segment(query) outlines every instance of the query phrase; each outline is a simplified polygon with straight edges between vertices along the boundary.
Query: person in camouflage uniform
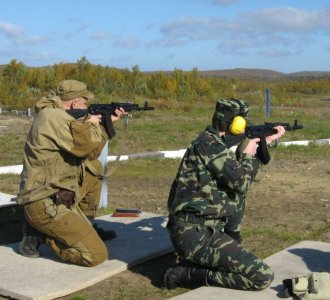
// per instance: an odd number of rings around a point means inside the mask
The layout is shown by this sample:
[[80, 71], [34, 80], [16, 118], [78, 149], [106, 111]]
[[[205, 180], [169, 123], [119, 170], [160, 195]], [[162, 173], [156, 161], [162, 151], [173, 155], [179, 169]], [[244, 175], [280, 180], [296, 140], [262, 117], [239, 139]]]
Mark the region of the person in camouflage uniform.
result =
[[[243, 217], [247, 192], [261, 165], [256, 153], [259, 139], [243, 140], [237, 148], [236, 155], [227, 147], [231, 133], [237, 134], [242, 132], [235, 129], [235, 122], [244, 123], [243, 132], [249, 107], [244, 101], [235, 99], [218, 100], [212, 120], [212, 126], [208, 126], [191, 144], [185, 153], [175, 179], [172, 184], [168, 200], [169, 220], [167, 226], [173, 244], [179, 258], [179, 263], [165, 273], [164, 280], [165, 286], [169, 289], [180, 287], [193, 288], [206, 285], [245, 290], [261, 290], [269, 286], [274, 276], [271, 268], [241, 245], [240, 226]], [[277, 133], [267, 138], [267, 144], [280, 138], [286, 132], [282, 126], [277, 126]]]
[[23, 229], [23, 238], [18, 249], [23, 256], [32, 257], [39, 257], [38, 247], [43, 241], [53, 250], [58, 257], [65, 261], [84, 266], [94, 266], [101, 263], [108, 258], [108, 251], [102, 239], [107, 232], [94, 226], [93, 222], [100, 197], [103, 172], [101, 163], [97, 159], [106, 143], [114, 134], [112, 122], [118, 120], [124, 112], [121, 108], [115, 111], [116, 115], [107, 116], [111, 129], [101, 124], [101, 115], [91, 115], [81, 119], [76, 119], [67, 112], [72, 109], [87, 109], [87, 103], [93, 96], [87, 89], [85, 84], [76, 80], [65, 80], [60, 82], [55, 93], [51, 93], [36, 103], [36, 114], [28, 135], [24, 150], [22, 174], [19, 193], [17, 197], [17, 203], [24, 206], [26, 222]]

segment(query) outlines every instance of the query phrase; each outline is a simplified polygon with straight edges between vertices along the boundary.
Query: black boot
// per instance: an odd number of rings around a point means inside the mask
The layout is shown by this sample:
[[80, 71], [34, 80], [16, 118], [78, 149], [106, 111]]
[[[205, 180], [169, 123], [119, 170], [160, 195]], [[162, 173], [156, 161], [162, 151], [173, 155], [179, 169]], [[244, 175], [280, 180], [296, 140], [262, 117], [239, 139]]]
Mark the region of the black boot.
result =
[[98, 227], [95, 221], [93, 216], [87, 216], [88, 219], [92, 224], [94, 228], [98, 234], [100, 238], [104, 241], [114, 239], [116, 236], [116, 232], [112, 230], [105, 230], [102, 228]]
[[290, 279], [285, 279], [282, 281], [284, 289], [283, 292], [283, 296], [286, 298], [294, 297], [296, 295], [293, 292], [293, 287], [292, 280]]
[[39, 250], [39, 246], [43, 243], [44, 238], [43, 234], [38, 231], [31, 226], [26, 220], [23, 225], [23, 236], [22, 240], [19, 245], [19, 250], [20, 254], [26, 257], [32, 258], [36, 258], [40, 256]]
[[207, 285], [207, 275], [208, 269], [202, 267], [191, 263], [187, 261], [181, 261], [176, 267], [168, 269], [164, 277], [164, 283], [166, 288], [170, 290], [170, 289], [174, 289], [178, 287], [190, 288], [191, 289]]

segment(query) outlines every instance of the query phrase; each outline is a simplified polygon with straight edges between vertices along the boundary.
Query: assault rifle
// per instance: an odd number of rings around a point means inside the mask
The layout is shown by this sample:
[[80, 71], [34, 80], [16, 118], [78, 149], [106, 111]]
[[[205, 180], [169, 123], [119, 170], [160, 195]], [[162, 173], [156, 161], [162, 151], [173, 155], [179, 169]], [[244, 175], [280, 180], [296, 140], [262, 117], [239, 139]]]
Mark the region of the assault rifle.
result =
[[140, 106], [137, 104], [126, 102], [120, 103], [122, 102], [112, 102], [109, 104], [92, 104], [86, 109], [76, 109], [66, 110], [66, 112], [76, 119], [84, 118], [87, 114], [98, 115], [102, 115], [101, 123], [104, 127], [107, 134], [110, 139], [114, 137], [116, 133], [113, 127], [112, 121], [111, 120], [110, 115], [115, 115], [116, 109], [123, 108], [127, 112], [136, 111], [140, 111], [153, 110], [154, 107], [149, 106], [147, 101], [145, 101], [144, 106]]
[[145, 101], [144, 106], [140, 106], [137, 104], [126, 102], [120, 103], [122, 102], [112, 102], [109, 104], [92, 104], [86, 109], [75, 109], [67, 110], [67, 114], [68, 113], [72, 116], [77, 119], [84, 117], [88, 114], [96, 115], [101, 114], [102, 118], [107, 115], [114, 115], [116, 109], [122, 108], [126, 111], [124, 112], [139, 111], [154, 110], [154, 107], [150, 107], [147, 101]]
[[280, 122], [265, 122], [264, 125], [252, 125], [247, 127], [244, 133], [237, 136], [231, 135], [226, 135], [226, 143], [229, 148], [243, 140], [244, 136], [250, 139], [256, 138], [260, 138], [259, 146], [257, 149], [257, 156], [263, 164], [267, 164], [270, 160], [270, 156], [268, 150], [266, 139], [267, 137], [273, 135], [278, 131], [273, 127], [279, 126], [283, 126], [286, 131], [291, 131], [301, 129], [303, 128], [303, 125], [298, 125], [298, 120], [295, 120], [293, 126], [288, 123]]

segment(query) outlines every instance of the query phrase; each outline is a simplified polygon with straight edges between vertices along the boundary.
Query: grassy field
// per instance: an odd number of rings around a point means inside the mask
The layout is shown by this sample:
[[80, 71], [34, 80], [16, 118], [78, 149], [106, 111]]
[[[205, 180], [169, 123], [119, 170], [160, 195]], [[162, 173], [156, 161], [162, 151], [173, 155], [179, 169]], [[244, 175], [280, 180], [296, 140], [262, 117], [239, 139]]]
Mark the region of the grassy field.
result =
[[[185, 149], [189, 144], [210, 122], [214, 108], [214, 103], [196, 103], [160, 102], [154, 101], [149, 104], [155, 107], [154, 111], [136, 112], [129, 119], [127, 127], [122, 119], [115, 123], [117, 134], [109, 144], [109, 155], [119, 155], [167, 150]], [[262, 124], [266, 122], [287, 122], [291, 124], [297, 119], [299, 123], [304, 125], [304, 129], [288, 132], [281, 141], [312, 140], [330, 138], [330, 102], [320, 101], [318, 97], [307, 98], [297, 107], [271, 107], [271, 117], [266, 119], [265, 107], [251, 106], [249, 116], [249, 121], [254, 124]], [[0, 150], [2, 154], [0, 158], [0, 166], [4, 166], [21, 164], [25, 140], [33, 118], [9, 115], [0, 115], [0, 135], [1, 139]], [[18, 189], [17, 181], [19, 176], [7, 174], [0, 176], [0, 190], [9, 193], [16, 193]], [[118, 162], [109, 163], [109, 168], [111, 173], [117, 172]], [[166, 162], [166, 168], [160, 172], [166, 174], [168, 170], [176, 169], [177, 163], [170, 169], [171, 163]], [[144, 168], [134, 169], [134, 176], [139, 176]], [[129, 162], [127, 166], [132, 166], [133, 162]], [[149, 163], [153, 163], [153, 159]]]
[[[271, 148], [272, 161], [262, 168], [249, 193], [242, 231], [244, 245], [262, 259], [301, 240], [316, 240], [330, 242], [330, 189], [328, 185], [330, 177], [330, 146], [316, 146], [304, 147], [293, 146]], [[110, 145], [109, 154], [113, 155], [145, 152], [160, 150], [174, 150], [186, 148], [194, 137], [210, 123], [214, 105], [197, 103], [190, 105], [176, 104], [172, 106], [163, 103], [158, 107], [155, 101], [156, 110], [134, 114], [126, 129], [121, 121], [116, 123], [117, 135]], [[109, 168], [111, 175], [108, 182], [109, 190], [109, 210], [99, 210], [100, 214], [106, 213], [118, 207], [136, 207], [146, 211], [166, 215], [166, 202], [170, 186], [175, 176], [180, 160], [176, 159], [151, 158], [109, 163]], [[78, 293], [63, 298], [62, 300], [113, 299], [118, 300], [135, 299], [160, 300], [169, 298], [186, 291], [182, 289], [167, 291], [162, 288], [162, 280], [165, 270], [175, 263], [175, 254], [169, 254], [130, 269]], [[273, 107], [269, 121], [293, 122], [297, 118], [305, 129], [287, 133], [282, 141], [330, 138], [330, 103], [320, 101], [316, 98], [306, 99], [303, 107]], [[0, 166], [21, 164], [23, 148], [27, 132], [32, 120], [24, 117], [0, 116], [1, 151]], [[0, 175], [0, 191], [16, 195], [18, 190], [19, 175]], [[265, 121], [265, 109], [261, 107], [251, 107], [250, 121], [259, 125]]]
[[[211, 120], [214, 108], [214, 104], [206, 103], [172, 103], [151, 101], [150, 105], [154, 106], [156, 110], [143, 112], [135, 112], [129, 120], [128, 126], [125, 126], [123, 120], [116, 122], [115, 126], [117, 133], [116, 137], [109, 144], [109, 155], [127, 154], [163, 150], [174, 150], [186, 148], [194, 137], [209, 124]], [[266, 119], [265, 107], [252, 106], [250, 110], [249, 117], [250, 122], [254, 124], [263, 124], [263, 122], [287, 122], [291, 124], [296, 119], [302, 124], [304, 124], [304, 130], [298, 130], [287, 134], [283, 137], [282, 141], [309, 139], [309, 140], [326, 138], [330, 138], [330, 127], [328, 126], [330, 118], [330, 102], [320, 101], [318, 96], [304, 100], [303, 106], [293, 107], [272, 107], [270, 118]], [[29, 127], [33, 118], [4, 115], [0, 115], [0, 128], [1, 144], [0, 149], [2, 154], [0, 158], [0, 166], [12, 165], [21, 163], [24, 144]]]

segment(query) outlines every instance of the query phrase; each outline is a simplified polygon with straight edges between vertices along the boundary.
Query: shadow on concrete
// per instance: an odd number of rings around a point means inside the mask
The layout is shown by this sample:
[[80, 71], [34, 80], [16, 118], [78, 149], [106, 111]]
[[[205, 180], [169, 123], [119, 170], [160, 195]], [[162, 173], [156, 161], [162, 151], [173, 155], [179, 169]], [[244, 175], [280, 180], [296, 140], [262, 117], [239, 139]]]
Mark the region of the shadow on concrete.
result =
[[[105, 220], [97, 220], [97, 223], [101, 228], [114, 230], [118, 236], [112, 241], [106, 242], [108, 248], [110, 259], [117, 259], [125, 262], [125, 257], [131, 256], [134, 252], [137, 257], [130, 262], [127, 261], [129, 270], [148, 278], [153, 286], [160, 288], [164, 288], [163, 277], [167, 269], [176, 264], [176, 256], [173, 250], [169, 235], [166, 227], [166, 218], [154, 217], [153, 218], [145, 219], [129, 224], [124, 224], [120, 222], [111, 221], [110, 223]], [[154, 254], [150, 254], [141, 258], [142, 252], [149, 248], [150, 249], [155, 248]], [[114, 248], [118, 245], [121, 245], [121, 251], [116, 251], [120, 249]], [[136, 247], [137, 243], [141, 244], [142, 248]], [[120, 234], [125, 231], [125, 235]], [[156, 251], [157, 246], [159, 249]], [[139, 254], [141, 250], [141, 256]]]
[[164, 276], [166, 271], [171, 267], [176, 266], [176, 254], [173, 252], [170, 253], [146, 262], [142, 264], [130, 268], [130, 271], [141, 275], [149, 279], [151, 284], [155, 287], [161, 289], [165, 288], [164, 283]]
[[[126, 261], [128, 257], [141, 257], [150, 251], [147, 250], [158, 249], [157, 254], [160, 250], [160, 255], [161, 255], [171, 252], [171, 244], [169, 236], [165, 227], [166, 221], [164, 217], [158, 216], [157, 217], [145, 218], [130, 218], [126, 224], [120, 220], [123, 218], [115, 218], [111, 217], [111, 221], [104, 218], [96, 220], [98, 226], [106, 230], [114, 230], [117, 235], [115, 239], [105, 242], [109, 251], [109, 259], [116, 259], [128, 263], [128, 266], [135, 265], [134, 261], [130, 262]], [[147, 255], [147, 259], [151, 259], [155, 257]]]
[[[301, 263], [305, 264], [306, 268], [305, 273], [298, 273], [294, 275], [306, 275], [312, 272], [330, 272], [330, 252], [324, 251], [318, 249], [306, 248], [294, 248], [292, 249], [288, 249], [288, 253], [294, 254], [301, 259]], [[284, 288], [283, 284], [279, 284], [270, 288], [276, 291], [277, 298], [287, 298], [284, 294]], [[292, 276], [287, 277], [282, 279], [290, 279]]]
[[278, 284], [278, 285], [270, 287], [270, 289], [274, 290], [276, 293], [277, 298], [284, 298], [288, 299], [287, 298], [284, 294], [284, 288], [283, 284]]
[[19, 242], [22, 237], [22, 228], [24, 220], [24, 207], [19, 205], [4, 205], [0, 207], [0, 245], [2, 245]]
[[330, 272], [330, 252], [325, 252], [317, 249], [305, 248], [297, 248], [295, 249], [289, 249], [288, 252], [300, 257], [307, 267], [310, 272]]

